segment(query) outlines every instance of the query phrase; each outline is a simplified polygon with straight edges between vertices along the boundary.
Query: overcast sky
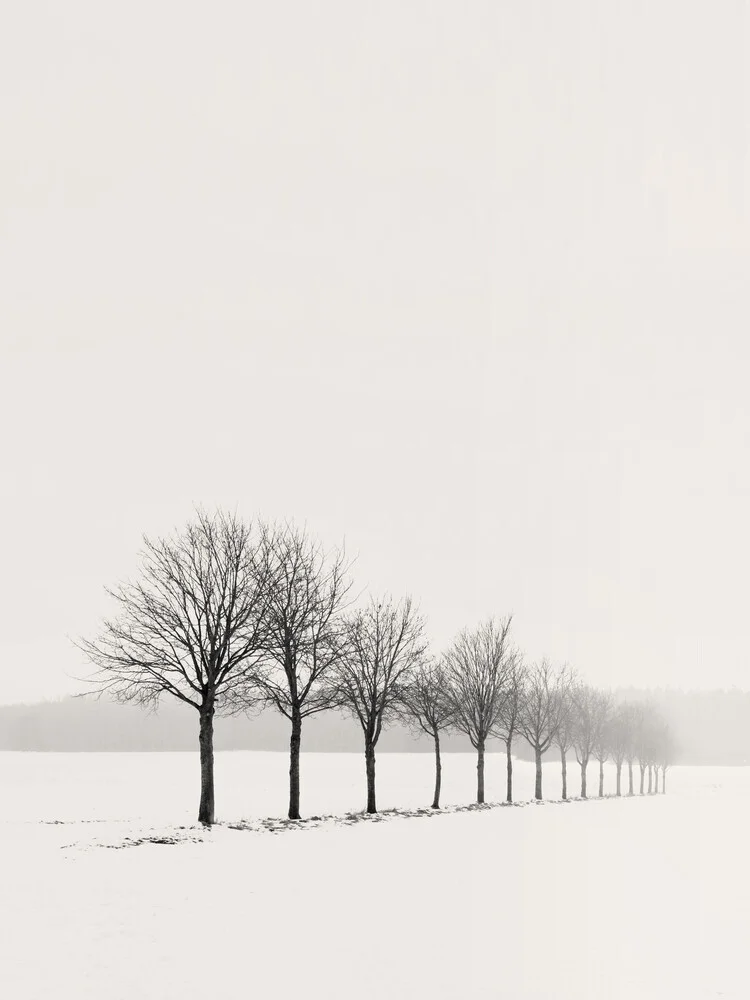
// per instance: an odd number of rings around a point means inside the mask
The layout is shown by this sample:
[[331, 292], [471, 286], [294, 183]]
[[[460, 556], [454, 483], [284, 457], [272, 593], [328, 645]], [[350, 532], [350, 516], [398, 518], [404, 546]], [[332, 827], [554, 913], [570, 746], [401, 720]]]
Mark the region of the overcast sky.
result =
[[195, 503], [304, 521], [329, 544], [346, 537], [359, 586], [418, 597], [438, 648], [460, 628], [490, 614], [515, 613], [515, 638], [530, 656], [569, 662], [598, 685], [750, 686], [749, 235], [750, 9], [738, 0], [634, 0], [293, 2], [28, 1], [5, 10], [0, 38], [0, 407], [2, 422], [1, 702], [34, 699], [78, 690], [85, 667], [68, 637], [92, 634], [109, 606], [102, 587], [132, 573], [142, 533], [160, 534], [185, 521]]

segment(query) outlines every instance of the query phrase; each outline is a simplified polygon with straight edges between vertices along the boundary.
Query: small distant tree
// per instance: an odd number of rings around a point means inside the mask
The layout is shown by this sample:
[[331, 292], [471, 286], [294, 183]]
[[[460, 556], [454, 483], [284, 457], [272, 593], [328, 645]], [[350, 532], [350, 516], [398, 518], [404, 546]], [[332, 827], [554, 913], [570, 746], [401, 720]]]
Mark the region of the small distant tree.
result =
[[657, 725], [657, 714], [652, 704], [647, 702], [638, 704], [635, 714], [634, 746], [640, 772], [640, 782], [639, 793], [644, 796], [645, 791], [646, 777], [648, 777], [648, 785], [647, 794], [652, 794], [653, 786], [652, 768], [653, 764], [655, 729]]
[[616, 768], [616, 795], [621, 797], [621, 777], [622, 767], [627, 755], [631, 738], [629, 720], [628, 706], [623, 704], [619, 706], [614, 710], [607, 726], [606, 735], [606, 742]]
[[561, 764], [562, 799], [567, 801], [567, 755], [574, 746], [575, 732], [575, 704], [573, 698], [573, 694], [577, 687], [577, 683], [571, 674], [569, 682], [566, 688], [558, 692], [559, 706], [559, 722], [554, 741], [560, 752]]
[[513, 771], [512, 744], [518, 730], [519, 715], [524, 696], [524, 690], [526, 670], [520, 653], [509, 654], [505, 694], [500, 713], [498, 729], [496, 735], [504, 742], [506, 750], [506, 800], [509, 804], [513, 802]]
[[214, 761], [214, 715], [230, 703], [234, 693], [242, 685], [249, 699], [248, 679], [264, 646], [268, 567], [264, 549], [252, 527], [230, 514], [219, 512], [213, 515], [198, 511], [195, 519], [172, 537], [153, 540], [145, 536], [139, 578], [107, 591], [117, 606], [117, 617], [105, 620], [100, 638], [77, 644], [98, 669], [91, 682], [98, 695], [106, 693], [121, 701], [156, 707], [164, 694], [190, 706], [198, 712], [201, 782], [198, 821], [209, 826], [215, 818]]
[[611, 755], [610, 731], [611, 713], [612, 709], [609, 696], [600, 691], [597, 707], [597, 729], [593, 752], [599, 766], [599, 776], [598, 795], [601, 799], [604, 795], [604, 765]]
[[501, 620], [489, 619], [473, 630], [464, 629], [449, 647], [444, 657], [444, 664], [455, 728], [466, 734], [477, 753], [477, 804], [485, 803], [484, 773], [486, 741], [498, 729], [505, 700], [512, 652], [508, 643], [512, 617]]
[[[250, 692], [261, 692], [265, 704], [277, 710], [291, 723], [288, 818], [300, 819], [300, 758], [303, 719], [336, 706], [328, 679], [340, 656], [342, 618], [351, 586], [344, 549], [326, 552], [320, 543], [293, 524], [286, 523], [265, 528], [264, 542], [269, 568], [264, 616], [263, 657], [251, 679]], [[240, 704], [247, 688], [240, 690]]]
[[588, 685], [578, 684], [572, 692], [574, 711], [573, 732], [574, 730], [573, 745], [576, 758], [581, 770], [581, 798], [587, 798], [587, 768], [599, 739], [601, 730], [605, 720], [608, 703], [607, 696]]
[[666, 773], [670, 766], [672, 765], [675, 753], [675, 743], [673, 734], [669, 725], [665, 723], [662, 730], [658, 753], [658, 762], [662, 772], [662, 794], [666, 794]]
[[518, 729], [534, 751], [536, 772], [535, 785], [535, 799], [542, 800], [542, 757], [553, 743], [560, 725], [563, 705], [563, 694], [567, 686], [567, 672], [563, 670], [555, 670], [548, 660], [544, 659], [528, 668], [518, 718]]
[[442, 664], [434, 659], [419, 665], [414, 671], [410, 680], [402, 687], [399, 698], [400, 702], [400, 715], [409, 726], [430, 736], [433, 741], [435, 757], [435, 782], [432, 809], [440, 809], [440, 803], [442, 771], [440, 741], [440, 733], [449, 728], [452, 722], [452, 707], [446, 692], [447, 686]]
[[628, 796], [634, 796], [634, 784], [633, 765], [637, 757], [638, 750], [639, 732], [642, 722], [642, 707], [639, 703], [627, 702], [622, 707], [622, 716], [625, 726], [626, 739], [625, 756], [628, 766]]
[[642, 744], [648, 772], [648, 794], [658, 794], [658, 781], [659, 765], [667, 727], [665, 721], [654, 705], [650, 705], [646, 714]]
[[355, 611], [345, 622], [341, 652], [332, 678], [335, 701], [359, 721], [364, 736], [367, 791], [366, 812], [376, 813], [375, 751], [384, 723], [398, 715], [399, 706], [403, 704], [403, 694], [425, 655], [424, 622], [409, 597], [397, 602], [387, 599], [381, 601], [371, 600], [365, 608]]

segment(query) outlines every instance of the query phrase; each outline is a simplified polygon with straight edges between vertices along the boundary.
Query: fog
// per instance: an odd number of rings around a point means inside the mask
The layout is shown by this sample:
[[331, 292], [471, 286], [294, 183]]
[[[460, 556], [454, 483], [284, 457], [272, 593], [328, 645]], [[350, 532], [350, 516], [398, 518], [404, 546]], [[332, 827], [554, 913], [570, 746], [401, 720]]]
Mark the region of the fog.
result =
[[211, 4], [137, 0], [118, 11], [87, 0], [58, 4], [37, 0], [8, 10], [0, 43], [3, 221], [0, 237], [0, 390], [4, 520], [0, 702], [32, 700], [77, 692], [84, 665], [69, 639], [94, 632], [109, 607], [103, 588], [133, 573], [142, 532], [159, 535], [185, 522], [195, 503], [304, 521], [330, 545], [346, 538], [361, 589], [412, 593], [422, 603], [436, 647], [486, 615], [514, 612], [518, 643], [530, 654], [570, 662], [595, 684], [702, 687], [746, 684], [747, 462], [748, 275], [746, 10], [743, 4], [669, 0], [659, 4], [430, 2]]
[[[69, 751], [197, 751], [197, 713], [191, 708], [167, 699], [157, 712], [147, 712], [135, 706], [121, 705], [102, 700], [68, 698], [34, 705], [0, 706], [0, 750]], [[691, 765], [740, 765], [749, 763], [746, 735], [750, 726], [750, 693], [738, 691], [709, 691], [693, 692], [626, 689], [616, 692], [617, 699], [631, 702], [647, 698], [665, 719], [674, 735], [676, 763]], [[216, 719], [216, 749], [289, 752], [289, 722], [274, 711]], [[303, 731], [303, 750], [307, 752], [362, 752], [362, 733], [359, 724], [351, 718], [333, 711], [306, 719]], [[378, 744], [378, 752], [433, 752], [432, 739], [397, 723], [386, 726]], [[465, 735], [448, 731], [440, 737], [443, 752], [468, 752], [472, 750]], [[533, 754], [520, 735], [513, 744], [513, 754], [532, 760]], [[496, 752], [504, 752], [504, 744], [493, 739], [488, 746]], [[558, 759], [556, 747], [546, 754], [546, 759]]]

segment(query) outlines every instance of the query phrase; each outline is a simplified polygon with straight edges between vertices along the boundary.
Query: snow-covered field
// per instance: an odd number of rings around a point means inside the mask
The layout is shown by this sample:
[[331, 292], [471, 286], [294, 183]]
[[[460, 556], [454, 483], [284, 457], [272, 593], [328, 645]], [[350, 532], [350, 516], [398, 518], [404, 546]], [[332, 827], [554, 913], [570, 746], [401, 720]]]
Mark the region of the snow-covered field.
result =
[[[507, 998], [511, 1000], [652, 1000], [750, 996], [746, 951], [750, 933], [750, 869], [747, 856], [750, 769], [674, 768], [668, 775], [666, 796], [525, 806], [343, 824], [329, 820], [314, 828], [277, 832], [231, 829], [226, 823], [285, 814], [287, 760], [283, 754], [229, 753], [217, 755], [217, 827], [207, 833], [197, 828], [197, 754], [56, 755], [0, 753], [0, 979], [3, 995], [18, 1000], [64, 996], [84, 1000], [229, 997], [414, 998]], [[364, 761], [355, 755], [303, 755], [303, 813], [308, 816], [359, 810], [364, 800]], [[380, 808], [428, 806], [432, 781], [431, 754], [383, 754], [377, 759]], [[474, 758], [454, 753], [444, 760], [444, 803], [468, 803], [473, 796]], [[487, 800], [503, 798], [504, 757], [487, 757]], [[533, 766], [516, 763], [517, 797], [529, 801], [533, 788]], [[559, 798], [559, 766], [545, 764], [545, 794]], [[111, 849], [147, 837], [181, 837], [177, 844], [148, 843]], [[590, 790], [596, 791], [596, 767], [590, 768]], [[575, 767], [570, 769], [571, 791], [578, 789]]]

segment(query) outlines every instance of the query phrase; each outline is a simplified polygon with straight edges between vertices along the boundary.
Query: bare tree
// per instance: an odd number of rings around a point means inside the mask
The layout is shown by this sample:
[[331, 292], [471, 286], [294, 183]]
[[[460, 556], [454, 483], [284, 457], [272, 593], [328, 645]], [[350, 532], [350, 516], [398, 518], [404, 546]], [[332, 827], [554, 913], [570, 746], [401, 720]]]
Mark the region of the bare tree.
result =
[[664, 723], [661, 731], [660, 736], [657, 760], [662, 772], [662, 794], [666, 794], [666, 773], [669, 767], [672, 765], [675, 753], [675, 741], [671, 729], [667, 723]]
[[447, 686], [442, 665], [439, 661], [431, 660], [419, 665], [406, 685], [400, 691], [400, 715], [408, 725], [425, 733], [433, 739], [435, 758], [435, 783], [432, 809], [440, 809], [440, 802], [442, 769], [440, 745], [440, 733], [452, 724], [453, 713], [451, 704], [446, 693]]
[[498, 622], [491, 618], [472, 631], [464, 629], [448, 648], [444, 660], [449, 697], [453, 708], [455, 728], [466, 734], [477, 753], [477, 802], [481, 804], [485, 799], [484, 772], [486, 740], [498, 729], [507, 692], [511, 653], [508, 640], [512, 620], [510, 616]]
[[191, 706], [198, 711], [201, 778], [199, 821], [210, 826], [215, 820], [213, 729], [215, 712], [222, 709], [238, 685], [245, 684], [263, 645], [263, 620], [268, 568], [252, 528], [231, 515], [219, 512], [211, 516], [199, 510], [195, 520], [169, 539], [144, 539], [139, 579], [107, 591], [118, 606], [118, 616], [104, 621], [101, 636], [93, 641], [82, 640], [78, 646], [98, 669], [92, 681], [98, 694], [107, 693], [123, 703], [129, 701], [155, 707], [164, 693]]
[[333, 685], [337, 702], [359, 720], [364, 736], [367, 789], [366, 812], [376, 813], [375, 750], [384, 722], [397, 715], [404, 691], [425, 654], [424, 621], [408, 597], [396, 603], [389, 599], [378, 601], [371, 599], [366, 607], [353, 613], [345, 623], [341, 656], [336, 665]]
[[659, 765], [662, 754], [662, 748], [668, 727], [655, 706], [649, 705], [646, 712], [642, 738], [642, 752], [646, 763], [648, 774], [648, 794], [658, 794], [658, 779]]
[[339, 658], [342, 617], [351, 585], [343, 549], [329, 553], [303, 530], [291, 524], [271, 526], [265, 530], [265, 545], [271, 570], [265, 612], [264, 656], [252, 679], [254, 688], [260, 689], [266, 703], [275, 708], [291, 722], [288, 818], [300, 819], [300, 756], [303, 719], [336, 705], [328, 679]]
[[505, 743], [506, 751], [506, 801], [511, 804], [513, 800], [513, 773], [512, 744], [518, 730], [518, 719], [524, 695], [524, 689], [525, 667], [520, 653], [516, 652], [508, 655], [508, 666], [505, 693], [500, 712], [499, 723], [495, 735]]
[[635, 709], [634, 716], [634, 747], [640, 771], [640, 783], [639, 792], [642, 796], [645, 791], [645, 780], [648, 773], [648, 794], [652, 794], [652, 758], [654, 751], [653, 745], [655, 722], [655, 712], [653, 706], [649, 703], [638, 703]]
[[573, 748], [576, 730], [575, 723], [575, 705], [573, 699], [573, 694], [577, 686], [572, 674], [570, 680], [565, 689], [558, 692], [559, 706], [559, 722], [554, 741], [560, 752], [561, 764], [562, 799], [567, 801], [567, 754]]
[[622, 767], [627, 755], [631, 741], [631, 734], [629, 706], [623, 703], [614, 710], [608, 723], [606, 731], [606, 742], [616, 768], [616, 795], [621, 797], [621, 777]]
[[633, 765], [637, 757], [638, 748], [639, 730], [642, 723], [642, 706], [638, 703], [626, 703], [623, 707], [623, 717], [625, 724], [626, 739], [625, 756], [628, 766], [628, 780], [629, 784], [628, 795], [633, 797], [634, 793]]
[[605, 721], [608, 704], [607, 696], [585, 684], [578, 684], [572, 692], [574, 708], [574, 732], [573, 743], [576, 759], [581, 769], [581, 798], [587, 798], [587, 767], [599, 739], [601, 728]]
[[610, 696], [600, 692], [600, 701], [597, 707], [599, 716], [596, 737], [594, 742], [593, 753], [599, 765], [599, 776], [598, 795], [601, 799], [604, 795], [604, 765], [611, 754], [610, 728], [612, 708]]
[[552, 745], [560, 725], [563, 706], [562, 696], [568, 684], [568, 675], [565, 669], [555, 670], [547, 659], [543, 660], [527, 669], [522, 700], [518, 717], [518, 729], [534, 751], [536, 768], [535, 799], [542, 800], [542, 756]]

